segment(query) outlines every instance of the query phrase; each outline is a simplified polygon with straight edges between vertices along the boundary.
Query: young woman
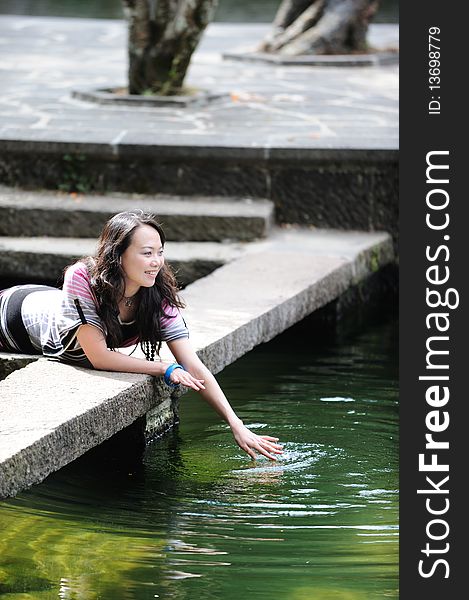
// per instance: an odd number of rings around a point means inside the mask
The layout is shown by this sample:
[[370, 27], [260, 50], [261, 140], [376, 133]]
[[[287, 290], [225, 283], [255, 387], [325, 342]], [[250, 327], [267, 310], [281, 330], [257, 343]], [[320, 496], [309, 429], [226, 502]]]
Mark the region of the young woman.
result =
[[[179, 310], [183, 305], [177, 294], [177, 286], [173, 273], [164, 260], [165, 234], [153, 215], [133, 210], [117, 214], [106, 223], [99, 239], [95, 256], [84, 258], [66, 269], [62, 289], [33, 285], [16, 286], [0, 292], [0, 351], [39, 354], [73, 365], [101, 370], [140, 373], [163, 377], [168, 385], [183, 385], [198, 391], [229, 425], [237, 444], [254, 459], [257, 452], [273, 460], [283, 452], [277, 438], [257, 435], [249, 430], [236, 415], [214, 377], [201, 361], [190, 344], [188, 330]], [[119, 348], [129, 347], [140, 343], [147, 360], [120, 352]], [[166, 342], [176, 362], [157, 360], [162, 341]]]

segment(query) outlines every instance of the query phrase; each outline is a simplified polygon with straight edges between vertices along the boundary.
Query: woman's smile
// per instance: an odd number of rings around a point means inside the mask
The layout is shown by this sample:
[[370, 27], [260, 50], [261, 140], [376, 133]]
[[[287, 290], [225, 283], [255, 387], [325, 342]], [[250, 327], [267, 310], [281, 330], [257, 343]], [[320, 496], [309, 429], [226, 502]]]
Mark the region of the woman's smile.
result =
[[152, 270], [150, 271], [145, 271], [145, 275], [146, 275], [152, 279], [156, 279], [156, 277], [159, 271], [157, 270]]

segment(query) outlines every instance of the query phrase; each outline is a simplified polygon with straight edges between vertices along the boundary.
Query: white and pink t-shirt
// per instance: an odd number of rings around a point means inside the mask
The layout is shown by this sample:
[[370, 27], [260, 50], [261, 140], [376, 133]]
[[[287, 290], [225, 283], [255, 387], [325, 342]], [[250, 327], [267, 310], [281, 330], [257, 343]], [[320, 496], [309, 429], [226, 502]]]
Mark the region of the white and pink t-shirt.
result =
[[[106, 335], [105, 327], [98, 315], [96, 299], [91, 288], [89, 272], [84, 262], [77, 262], [66, 270], [62, 289], [46, 288], [31, 292], [25, 296], [21, 306], [21, 315], [24, 326], [34, 348], [44, 355], [81, 366], [91, 367], [91, 365], [76, 339], [78, 328], [84, 323], [97, 327]], [[166, 314], [160, 319], [161, 341], [171, 341], [189, 336], [189, 332], [178, 308], [165, 304], [162, 311]], [[128, 347], [139, 342], [135, 321], [127, 323], [120, 321], [123, 337], [122, 347]], [[2, 300], [6, 305], [9, 295], [26, 286], [17, 286], [2, 293]]]

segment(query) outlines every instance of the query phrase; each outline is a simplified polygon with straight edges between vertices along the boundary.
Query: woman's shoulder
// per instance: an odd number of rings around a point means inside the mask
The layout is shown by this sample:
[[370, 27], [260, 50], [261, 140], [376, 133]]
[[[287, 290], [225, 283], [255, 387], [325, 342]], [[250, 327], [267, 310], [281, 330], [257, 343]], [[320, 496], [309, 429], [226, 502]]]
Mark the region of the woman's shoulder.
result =
[[90, 277], [88, 266], [84, 260], [80, 260], [72, 264], [67, 267], [64, 274], [64, 280], [69, 280], [73, 279], [77, 277], [80, 278], [84, 278], [89, 281]]
[[165, 318], [163, 317], [170, 318], [168, 319], [174, 318], [180, 314], [179, 308], [178, 307], [173, 305], [167, 298], [163, 299], [161, 303], [162, 313], [162, 317]]
[[160, 322], [162, 337], [163, 341], [171, 341], [176, 339], [189, 337], [189, 332], [183, 317], [178, 307], [166, 300], [162, 301], [162, 313], [160, 318]]
[[175, 305], [170, 301], [166, 299], [162, 301], [161, 308], [161, 313], [160, 322], [162, 326], [165, 326], [178, 323], [179, 322], [183, 322], [183, 317], [180, 308], [176, 305]]
[[89, 270], [87, 264], [82, 260], [80, 260], [70, 266], [65, 270], [63, 289], [67, 296], [78, 297], [82, 299], [88, 298], [94, 302], [95, 300], [94, 293], [92, 287]]

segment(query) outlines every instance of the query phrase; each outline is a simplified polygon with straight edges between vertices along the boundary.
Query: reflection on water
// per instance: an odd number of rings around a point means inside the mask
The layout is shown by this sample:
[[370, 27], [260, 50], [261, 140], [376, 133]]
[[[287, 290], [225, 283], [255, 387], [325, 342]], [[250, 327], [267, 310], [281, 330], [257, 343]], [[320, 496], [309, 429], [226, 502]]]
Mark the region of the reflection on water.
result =
[[[7, 14], [74, 17], [103, 18], [119, 19], [123, 18], [122, 6], [120, 0], [66, 0], [1, 0], [0, 5], [0, 14]], [[257, 0], [253, 2], [249, 0], [220, 0], [214, 20], [221, 22], [271, 22], [281, 1], [279, 0]], [[373, 22], [398, 23], [398, 0], [381, 0], [378, 12]]]
[[167, 598], [176, 599], [238, 600], [240, 595], [260, 599], [275, 597], [288, 600], [352, 600], [397, 598], [398, 504], [398, 479], [396, 323], [393, 319], [351, 338], [331, 340], [299, 328], [250, 353], [218, 377], [240, 415], [253, 429], [277, 434], [285, 444], [285, 455], [275, 464], [263, 458], [251, 463], [234, 445], [229, 430], [194, 393], [181, 399], [181, 427], [147, 448], [142, 460], [110, 461], [98, 449], [17, 498], [0, 503], [0, 595], [13, 600], [65, 599], [98, 600]]

